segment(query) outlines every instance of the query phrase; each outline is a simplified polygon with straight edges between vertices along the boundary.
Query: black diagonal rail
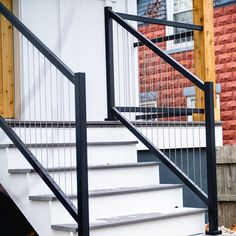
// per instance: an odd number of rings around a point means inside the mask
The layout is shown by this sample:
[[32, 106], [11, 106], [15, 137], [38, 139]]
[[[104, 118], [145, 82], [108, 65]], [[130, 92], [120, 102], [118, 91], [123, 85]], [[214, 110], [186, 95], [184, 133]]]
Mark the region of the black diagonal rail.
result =
[[111, 110], [115, 105], [114, 72], [114, 63], [113, 40], [113, 20], [115, 21], [130, 33], [138, 39], [141, 43], [145, 45], [151, 50], [174, 68], [181, 74], [203, 91], [205, 90], [204, 83], [195, 75], [188, 70], [182, 65], [169, 55], [161, 49], [153, 42], [147, 38], [126, 22], [124, 20], [119, 14], [114, 12], [111, 7], [105, 7], [105, 40], [106, 54], [106, 58], [107, 90], [107, 116], [108, 114], [107, 120], [112, 120], [113, 118]]
[[78, 217], [76, 208], [72, 202], [60, 188], [56, 182], [53, 179], [48, 172], [40, 163], [34, 155], [22, 141], [16, 134], [13, 129], [9, 126], [8, 125], [4, 118], [0, 117], [0, 126], [2, 129], [13, 143], [14, 143], [16, 147], [27, 160], [34, 169], [55, 195], [58, 199], [77, 222]]
[[135, 135], [147, 148], [165, 164], [178, 178], [182, 180], [184, 184], [185, 184], [206, 204], [208, 204], [208, 200], [207, 196], [190, 178], [172, 162], [171, 162], [167, 156], [158, 149], [149, 141], [147, 139], [141, 132], [137, 130], [135, 126], [129, 121], [115, 108], [113, 108], [113, 115]]
[[89, 236], [89, 215], [88, 192], [88, 181], [87, 158], [87, 143], [86, 120], [86, 102], [85, 73], [75, 73], [59, 58], [38, 38], [15, 16], [0, 2], [0, 14], [4, 16], [21, 34], [31, 42], [34, 47], [38, 49], [40, 53], [46, 57], [67, 79], [74, 84], [75, 90], [75, 110], [76, 148], [76, 161], [77, 188], [78, 210], [73, 204], [66, 194], [61, 189], [49, 174], [47, 170], [43, 168], [43, 167], [29, 149], [16, 134], [12, 128], [8, 126], [4, 118], [0, 117], [0, 126], [6, 134], [43, 180], [77, 223], [78, 225], [78, 234], [81, 236]]
[[[214, 82], [205, 82], [205, 83], [157, 46], [154, 43], [160, 39], [150, 40], [140, 33], [133, 27], [127, 23], [124, 19], [154, 24], [160, 24], [175, 27], [183, 28], [191, 30], [203, 30], [202, 26], [160, 20], [114, 12], [111, 7], [105, 7], [105, 32], [106, 54], [107, 90], [107, 119], [110, 120], [118, 119], [155, 155], [180, 179], [208, 206], [209, 222], [209, 231], [205, 234], [214, 235], [218, 235], [223, 233], [218, 228], [217, 190], [216, 171], [216, 158], [215, 135], [214, 110], [214, 92], [213, 90]], [[120, 113], [123, 111], [131, 112], [135, 111], [146, 112], [145, 108], [129, 107], [116, 107], [115, 104], [114, 74], [113, 35], [113, 20], [115, 21], [141, 42], [137, 44], [145, 45], [146, 46], [190, 81], [197, 87], [203, 91], [205, 95], [205, 109], [206, 131], [207, 168], [207, 177], [208, 195], [205, 193], [162, 152], [150, 142], [148, 140], [143, 134], [139, 132], [137, 128]], [[153, 112], [152, 108], [149, 108], [149, 112]], [[169, 40], [168, 36], [165, 40]], [[158, 108], [154, 111], [158, 112]], [[180, 34], [179, 37], [183, 37]], [[174, 115], [175, 110], [173, 110]]]
[[35, 35], [14, 15], [1, 3], [0, 4], [0, 14], [2, 14], [18, 31], [22, 33], [22, 35], [30, 41], [47, 59], [64, 75], [73, 83], [74, 83], [74, 72], [59, 58]]
[[180, 73], [188, 79], [199, 88], [204, 91], [204, 82], [202, 81], [196, 76], [188, 70], [182, 65], [162, 50], [157, 46], [154, 43], [139, 32], [133, 27], [127, 23], [116, 13], [110, 9], [106, 8], [111, 19], [113, 19], [130, 33], [133, 35], [155, 53], [174, 68]]

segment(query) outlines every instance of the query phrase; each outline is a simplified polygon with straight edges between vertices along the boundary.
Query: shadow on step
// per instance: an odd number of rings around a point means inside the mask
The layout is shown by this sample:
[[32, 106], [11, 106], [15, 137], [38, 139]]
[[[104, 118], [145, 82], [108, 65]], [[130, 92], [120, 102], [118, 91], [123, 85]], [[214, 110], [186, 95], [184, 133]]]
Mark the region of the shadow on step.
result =
[[27, 220], [7, 193], [1, 184], [0, 185], [0, 235], [3, 236], [39, 236]]

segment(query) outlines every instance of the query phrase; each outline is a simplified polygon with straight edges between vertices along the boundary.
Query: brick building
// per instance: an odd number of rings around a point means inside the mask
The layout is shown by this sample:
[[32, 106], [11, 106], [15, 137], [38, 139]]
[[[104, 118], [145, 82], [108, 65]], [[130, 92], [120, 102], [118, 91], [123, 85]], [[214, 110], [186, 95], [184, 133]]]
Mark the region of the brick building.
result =
[[[216, 81], [219, 85], [217, 91], [220, 92], [220, 102], [221, 120], [223, 123], [223, 141], [225, 145], [231, 145], [236, 144], [236, 0], [215, 0], [214, 18], [215, 36], [216, 79]], [[174, 72], [167, 64], [163, 65], [160, 59], [150, 52], [145, 51], [144, 47], [139, 47], [139, 62], [140, 92], [149, 92], [158, 91], [158, 97], [163, 98], [158, 100], [158, 105], [170, 105], [175, 107], [187, 105], [186, 92], [187, 87], [193, 87], [190, 83], [179, 74]], [[181, 5], [178, 10], [176, 6], [170, 8], [170, 4], [179, 1], [151, 0], [138, 0], [138, 13], [139, 15], [172, 20], [192, 21], [190, 14], [191, 10], [186, 1], [184, 2], [186, 9], [181, 9]], [[191, 44], [191, 36], [185, 38], [185, 43], [181, 45], [181, 40], [176, 40], [176, 43], [179, 47], [170, 42], [163, 42], [158, 44], [158, 46], [165, 49], [170, 55], [178, 60], [182, 64], [194, 73], [193, 48]], [[170, 30], [167, 27], [158, 25], [139, 25], [139, 30], [151, 39], [163, 37], [167, 35], [174, 34], [180, 32], [167, 32]], [[176, 8], [179, 12], [175, 12]], [[155, 67], [155, 63], [159, 65]]]

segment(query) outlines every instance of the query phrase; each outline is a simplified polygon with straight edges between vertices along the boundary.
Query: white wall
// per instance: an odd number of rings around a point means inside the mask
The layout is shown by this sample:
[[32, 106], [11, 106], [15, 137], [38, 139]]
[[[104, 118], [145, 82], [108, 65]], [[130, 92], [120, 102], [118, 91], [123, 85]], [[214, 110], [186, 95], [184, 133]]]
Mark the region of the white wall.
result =
[[[59, 57], [75, 72], [86, 72], [87, 94], [87, 116], [88, 120], [104, 120], [106, 117], [106, 87], [105, 54], [104, 19], [104, 6], [111, 5], [115, 11], [132, 13], [136, 15], [136, 0], [49, 0], [15, 0], [14, 12], [23, 22], [31, 30]], [[17, 99], [23, 101], [17, 104], [17, 116], [22, 119], [28, 120], [63, 119], [73, 119], [73, 113], [68, 117], [68, 112], [74, 109], [73, 98], [73, 87], [64, 79], [61, 76], [43, 57], [38, 56], [37, 51], [33, 49], [28, 42], [21, 37], [15, 39], [19, 41], [14, 43], [19, 45], [17, 54], [20, 58], [16, 59], [16, 71], [20, 72], [16, 76], [16, 89]], [[56, 101], [64, 105], [55, 106]], [[70, 107], [67, 106], [70, 99]], [[65, 87], [64, 91], [59, 90]], [[38, 68], [41, 68], [40, 73]], [[63, 111], [66, 114], [62, 115]]]

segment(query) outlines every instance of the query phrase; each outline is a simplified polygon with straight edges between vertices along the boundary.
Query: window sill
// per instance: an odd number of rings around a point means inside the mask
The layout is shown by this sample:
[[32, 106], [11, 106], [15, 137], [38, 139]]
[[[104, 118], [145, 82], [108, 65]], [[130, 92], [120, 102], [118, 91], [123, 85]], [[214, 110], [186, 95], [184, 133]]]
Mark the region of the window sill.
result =
[[170, 49], [165, 50], [166, 53], [168, 54], [172, 54], [182, 52], [190, 51], [194, 49], [194, 46], [192, 45], [190, 46], [182, 47]]

